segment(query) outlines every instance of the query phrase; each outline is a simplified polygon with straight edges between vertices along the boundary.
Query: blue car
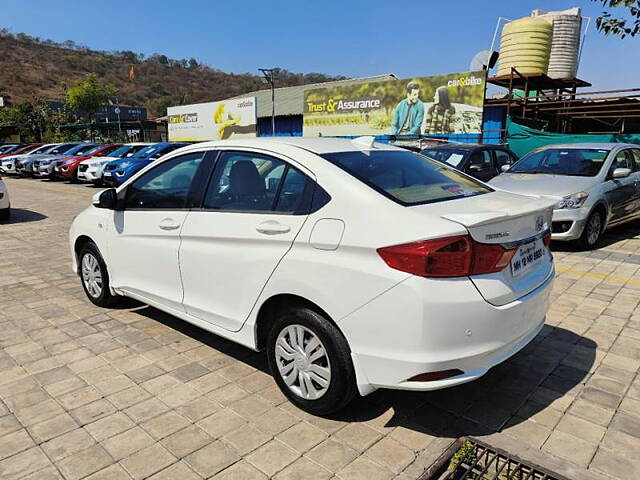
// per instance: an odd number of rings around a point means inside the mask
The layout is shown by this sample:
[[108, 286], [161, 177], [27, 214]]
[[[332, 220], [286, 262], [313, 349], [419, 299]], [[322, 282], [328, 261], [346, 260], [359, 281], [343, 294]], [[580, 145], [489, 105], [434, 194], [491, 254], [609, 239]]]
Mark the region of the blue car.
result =
[[172, 151], [187, 145], [187, 143], [177, 143], [164, 142], [154, 144], [140, 150], [131, 157], [113, 160], [107, 163], [104, 168], [103, 179], [106, 184], [112, 186], [119, 186], [139, 171], [155, 160]]

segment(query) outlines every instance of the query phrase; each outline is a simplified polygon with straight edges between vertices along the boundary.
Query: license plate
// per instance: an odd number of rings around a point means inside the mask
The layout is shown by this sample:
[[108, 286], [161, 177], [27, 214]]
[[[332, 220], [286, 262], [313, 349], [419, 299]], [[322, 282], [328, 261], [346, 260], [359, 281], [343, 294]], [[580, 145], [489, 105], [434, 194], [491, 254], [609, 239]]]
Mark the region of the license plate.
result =
[[59, 170], [59, 168], [58, 167], [54, 167], [54, 171], [58, 172]]
[[109, 173], [105, 172], [104, 175], [106, 177], [111, 177], [111, 173]]
[[536, 240], [536, 241], [520, 246], [511, 261], [511, 272], [514, 277], [519, 276], [534, 268], [542, 262], [546, 253], [546, 248], [541, 240]]

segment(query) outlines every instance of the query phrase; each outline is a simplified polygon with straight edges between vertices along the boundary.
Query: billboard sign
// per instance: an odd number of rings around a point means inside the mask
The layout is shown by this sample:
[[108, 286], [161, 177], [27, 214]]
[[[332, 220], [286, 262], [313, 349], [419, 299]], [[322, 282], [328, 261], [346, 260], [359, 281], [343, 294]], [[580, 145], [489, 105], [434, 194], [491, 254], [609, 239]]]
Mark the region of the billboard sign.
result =
[[313, 136], [397, 135], [401, 136], [481, 133], [482, 114], [485, 91], [486, 71], [452, 74], [321, 88], [307, 89], [304, 94], [303, 123], [303, 136]]
[[169, 141], [194, 141], [217, 140], [243, 136], [256, 137], [256, 100], [254, 96], [217, 102], [205, 103], [170, 107], [167, 109]]

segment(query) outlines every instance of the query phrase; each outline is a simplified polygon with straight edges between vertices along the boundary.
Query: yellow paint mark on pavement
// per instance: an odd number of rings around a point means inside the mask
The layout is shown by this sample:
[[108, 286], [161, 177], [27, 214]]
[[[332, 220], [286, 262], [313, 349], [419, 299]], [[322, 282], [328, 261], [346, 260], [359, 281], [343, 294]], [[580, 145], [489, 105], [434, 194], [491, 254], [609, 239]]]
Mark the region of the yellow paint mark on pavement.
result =
[[556, 272], [559, 274], [565, 273], [599, 279], [620, 283], [627, 284], [636, 285], [640, 286], [640, 279], [638, 279], [627, 277], [622, 277], [608, 274], [604, 274], [593, 272], [574, 269], [562, 267], [556, 267]]

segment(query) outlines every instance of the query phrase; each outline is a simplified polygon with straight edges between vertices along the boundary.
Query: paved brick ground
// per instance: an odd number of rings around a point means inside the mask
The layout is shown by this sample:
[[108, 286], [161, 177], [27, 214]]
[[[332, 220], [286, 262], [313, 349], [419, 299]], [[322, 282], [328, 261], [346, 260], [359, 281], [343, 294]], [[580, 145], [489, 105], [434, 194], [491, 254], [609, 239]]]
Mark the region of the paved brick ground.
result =
[[16, 216], [11, 224], [0, 226], [0, 477], [4, 479], [196, 479], [325, 478], [360, 479], [417, 478], [447, 445], [460, 435], [472, 435], [576, 479], [603, 478], [635, 479], [640, 468], [640, 307], [640, 223], [608, 233], [602, 249], [586, 254], [555, 246], [558, 272], [553, 304], [545, 329], [525, 350], [477, 382], [445, 391], [422, 394], [382, 391], [355, 402], [349, 410], [331, 419], [315, 418], [298, 411], [285, 401], [270, 377], [262, 357], [143, 305], [111, 311], [94, 308], [85, 298], [77, 278], [70, 272], [66, 233], [71, 219], [86, 205], [95, 190], [88, 187], [27, 180], [8, 179]]

